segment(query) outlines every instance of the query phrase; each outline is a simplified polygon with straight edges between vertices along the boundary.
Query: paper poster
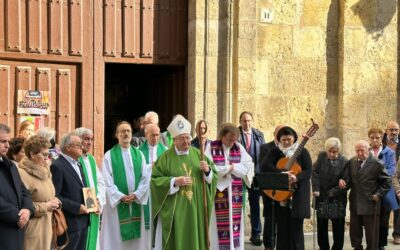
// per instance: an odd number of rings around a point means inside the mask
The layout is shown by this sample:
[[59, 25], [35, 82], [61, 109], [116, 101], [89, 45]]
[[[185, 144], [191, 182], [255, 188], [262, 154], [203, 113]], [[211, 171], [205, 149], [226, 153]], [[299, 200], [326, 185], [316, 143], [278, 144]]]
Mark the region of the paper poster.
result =
[[49, 115], [50, 113], [50, 92], [48, 91], [25, 90], [18, 90], [17, 108], [17, 112], [18, 114], [41, 115]]

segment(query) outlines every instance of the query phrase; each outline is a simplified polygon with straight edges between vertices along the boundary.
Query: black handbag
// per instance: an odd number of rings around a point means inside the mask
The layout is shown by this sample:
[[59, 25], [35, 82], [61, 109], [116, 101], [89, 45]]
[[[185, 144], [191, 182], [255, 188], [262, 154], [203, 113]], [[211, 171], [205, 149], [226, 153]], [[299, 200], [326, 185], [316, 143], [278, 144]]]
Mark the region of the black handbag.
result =
[[317, 217], [323, 219], [335, 219], [344, 218], [345, 216], [345, 208], [342, 203], [337, 201], [338, 200], [327, 200], [323, 201], [320, 201], [317, 205]]

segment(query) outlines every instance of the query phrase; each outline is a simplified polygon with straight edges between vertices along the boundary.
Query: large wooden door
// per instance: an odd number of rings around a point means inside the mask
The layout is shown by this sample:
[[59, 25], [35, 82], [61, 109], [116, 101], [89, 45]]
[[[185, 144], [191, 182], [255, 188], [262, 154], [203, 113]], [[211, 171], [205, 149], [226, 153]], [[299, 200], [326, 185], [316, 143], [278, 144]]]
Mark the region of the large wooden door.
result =
[[0, 123], [9, 124], [12, 128], [16, 130], [18, 125], [20, 116], [17, 112], [17, 97], [18, 89], [25, 90], [37, 90], [50, 91], [50, 115], [44, 117], [44, 125], [53, 128], [57, 131], [57, 139], [65, 133], [70, 131], [80, 124], [80, 91], [77, 74], [77, 66], [72, 64], [59, 64], [43, 63], [0, 60]]

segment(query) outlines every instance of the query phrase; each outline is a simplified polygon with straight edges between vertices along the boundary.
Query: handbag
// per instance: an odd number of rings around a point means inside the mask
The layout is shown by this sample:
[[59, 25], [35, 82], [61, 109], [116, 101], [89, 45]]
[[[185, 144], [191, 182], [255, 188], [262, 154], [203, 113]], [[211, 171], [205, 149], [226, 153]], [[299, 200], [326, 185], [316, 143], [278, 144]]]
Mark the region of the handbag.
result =
[[[58, 250], [62, 250], [63, 249], [68, 245], [69, 241], [69, 237], [67, 231], [67, 225], [65, 217], [60, 207], [59, 209], [53, 210], [52, 219], [52, 227], [53, 233], [52, 240], [54, 248], [54, 249]], [[57, 246], [57, 237], [62, 236], [60, 235], [66, 234], [66, 239], [65, 243], [61, 246]]]
[[342, 203], [337, 201], [338, 200], [327, 200], [323, 201], [320, 201], [317, 206], [317, 217], [323, 219], [335, 219], [344, 218], [345, 216], [345, 208]]

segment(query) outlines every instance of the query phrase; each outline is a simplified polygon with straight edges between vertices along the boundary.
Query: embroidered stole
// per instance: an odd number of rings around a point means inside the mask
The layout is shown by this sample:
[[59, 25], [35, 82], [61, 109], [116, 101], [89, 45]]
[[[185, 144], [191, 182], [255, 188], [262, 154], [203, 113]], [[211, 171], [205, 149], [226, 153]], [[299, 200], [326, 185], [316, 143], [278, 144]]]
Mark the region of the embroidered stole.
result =
[[[146, 162], [146, 164], [151, 164], [149, 161], [150, 157], [149, 156], [149, 148], [148, 143], [146, 140], [145, 142], [138, 147], [138, 148], [144, 155]], [[146, 230], [150, 229], [150, 220], [145, 218], [150, 218], [150, 209], [149, 200], [146, 205], [143, 205], [144, 210], [145, 222], [145, 228]], [[165, 146], [160, 143], [158, 143], [157, 148], [157, 157], [158, 157], [163, 153], [167, 150], [166, 149]]]
[[[118, 211], [118, 215], [120, 227], [121, 237], [123, 241], [125, 241], [140, 238], [141, 236], [141, 205], [134, 202], [127, 204], [121, 202], [117, 207]], [[129, 194], [128, 187], [126, 179], [126, 175], [125, 168], [122, 156], [121, 148], [119, 144], [116, 144], [110, 151], [111, 161], [113, 172], [113, 178], [115, 184], [121, 192], [127, 195]], [[130, 147], [130, 151], [132, 159], [135, 181], [135, 190], [137, 189], [142, 175], [142, 157], [140, 151], [134, 147]], [[132, 213], [130, 207], [130, 206], [132, 206]], [[149, 225], [149, 223], [144, 223]]]
[[[98, 235], [99, 224], [100, 220], [100, 216], [95, 213], [90, 213], [90, 225], [89, 225], [87, 238], [86, 245], [86, 250], [96, 250], [97, 241]], [[91, 177], [93, 181], [94, 187], [96, 192], [96, 196], [98, 195], [97, 176], [97, 170], [96, 163], [94, 158], [91, 154], [87, 154], [88, 160], [89, 158], [90, 167], [92, 175]], [[83, 159], [84, 158], [80, 156], [79, 161], [83, 167], [83, 171], [85, 180], [88, 186], [89, 184], [90, 186], [89, 174], [88, 176], [87, 167]]]
[[[215, 201], [215, 206], [217, 226], [218, 235], [220, 250], [230, 250], [230, 242], [229, 203], [228, 190], [227, 188], [222, 191], [217, 190]], [[241, 179], [233, 175], [231, 184], [232, 188], [232, 214], [233, 242], [235, 248], [240, 246], [240, 233], [242, 212], [243, 200], [243, 184]], [[215, 164], [221, 166], [225, 165], [225, 159], [222, 141], [213, 141], [211, 144], [211, 153]], [[230, 148], [229, 157], [229, 163], [239, 163], [241, 158], [240, 149], [236, 143]]]

